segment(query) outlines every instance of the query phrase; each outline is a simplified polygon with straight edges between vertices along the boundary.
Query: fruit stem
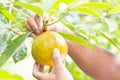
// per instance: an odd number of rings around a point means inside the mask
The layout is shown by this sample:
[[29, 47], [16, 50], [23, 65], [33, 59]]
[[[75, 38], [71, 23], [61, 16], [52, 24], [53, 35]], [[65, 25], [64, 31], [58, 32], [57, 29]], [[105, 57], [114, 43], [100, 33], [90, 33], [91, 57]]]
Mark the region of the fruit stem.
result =
[[66, 14], [64, 12], [64, 15], [62, 16], [57, 20], [53, 22], [48, 24], [44, 24], [44, 26], [49, 26], [54, 24], [60, 21]]

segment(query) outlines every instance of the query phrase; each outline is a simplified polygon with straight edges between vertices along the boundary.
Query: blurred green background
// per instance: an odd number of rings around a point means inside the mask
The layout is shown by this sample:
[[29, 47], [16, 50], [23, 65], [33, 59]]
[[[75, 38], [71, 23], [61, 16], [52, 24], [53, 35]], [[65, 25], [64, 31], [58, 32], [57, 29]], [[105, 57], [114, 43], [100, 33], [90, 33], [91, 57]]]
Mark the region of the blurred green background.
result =
[[[10, 2], [17, 1], [25, 3], [32, 5], [38, 6], [43, 9], [44, 14], [46, 17], [46, 19], [49, 19], [51, 15], [55, 17], [59, 20], [63, 14], [63, 13], [67, 13], [66, 14], [61, 20], [61, 22], [76, 33], [81, 37], [89, 42], [93, 44], [101, 47], [117, 55], [119, 55], [120, 51], [120, 46], [119, 48], [120, 40], [120, 12], [120, 0], [0, 0], [0, 55], [2, 55], [2, 54], [9, 44], [17, 37], [22, 34], [26, 32], [25, 28], [23, 28], [24, 24], [25, 24], [28, 17], [36, 14], [38, 12], [35, 12], [33, 7], [29, 8], [23, 5], [15, 5]], [[32, 69], [34, 62], [34, 61], [31, 55], [31, 46], [34, 40], [30, 37], [25, 40], [21, 46], [19, 51], [18, 51], [13, 55], [9, 59], [1, 68], [0, 66], [0, 80], [36, 80], [32, 75]], [[70, 71], [73, 76], [74, 80], [94, 80], [88, 76], [77, 67], [77, 66], [68, 55], [65, 60], [67, 69]], [[90, 2], [97, 2], [92, 4], [88, 4], [81, 7], [79, 5], [85, 4]], [[71, 6], [76, 9], [70, 10], [68, 9], [71, 8]], [[14, 45], [10, 46], [14, 48]], [[103, 2], [103, 5], [99, 5], [102, 4]], [[9, 12], [10, 14], [6, 13]]]

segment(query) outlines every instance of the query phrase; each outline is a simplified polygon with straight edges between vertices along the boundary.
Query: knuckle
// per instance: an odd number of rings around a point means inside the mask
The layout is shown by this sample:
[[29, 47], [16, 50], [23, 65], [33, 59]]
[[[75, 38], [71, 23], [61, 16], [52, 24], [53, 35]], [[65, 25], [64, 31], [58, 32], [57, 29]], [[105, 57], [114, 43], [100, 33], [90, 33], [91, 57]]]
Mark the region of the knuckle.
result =
[[30, 21], [31, 19], [31, 17], [29, 17], [28, 16], [27, 21]]
[[39, 29], [36, 25], [32, 28], [36, 31], [40, 30]]
[[38, 30], [38, 27], [36, 26], [34, 26], [34, 30]]

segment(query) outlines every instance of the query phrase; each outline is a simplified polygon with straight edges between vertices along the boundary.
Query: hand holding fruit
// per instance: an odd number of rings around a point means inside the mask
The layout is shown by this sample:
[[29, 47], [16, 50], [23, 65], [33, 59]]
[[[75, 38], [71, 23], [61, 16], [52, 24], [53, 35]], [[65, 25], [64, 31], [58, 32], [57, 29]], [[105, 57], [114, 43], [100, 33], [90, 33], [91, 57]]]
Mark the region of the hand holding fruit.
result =
[[[50, 31], [44, 31], [43, 33], [43, 22], [42, 18], [41, 18], [38, 16], [33, 16], [29, 18], [28, 19], [26, 26], [25, 26], [28, 31], [32, 31], [34, 32], [30, 35], [33, 36], [38, 35], [33, 44], [32, 49], [32, 55], [35, 60], [37, 63], [34, 65], [33, 74], [37, 79], [48, 80], [52, 78], [52, 80], [73, 80], [72, 77], [63, 64], [61, 63], [60, 54], [62, 55], [64, 55], [68, 53], [68, 49], [67, 44], [62, 36], [61, 36], [57, 33], [56, 32], [52, 32], [52, 31], [65, 32], [63, 31], [68, 32], [70, 32], [69, 29], [68, 29], [65, 27], [60, 23], [55, 24], [51, 26], [47, 27], [47, 30], [52, 30]], [[53, 67], [52, 71], [49, 73], [51, 74], [45, 75], [41, 72], [40, 72], [42, 68], [42, 72], [43, 71], [43, 67], [46, 65]], [[55, 54], [59, 54], [60, 55], [57, 55], [52, 58], [52, 54], [53, 55]], [[54, 48], [58, 48], [56, 51], [56, 49], [54, 50]], [[54, 51], [54, 54], [51, 53], [53, 53], [53, 52]], [[50, 75], [52, 74], [53, 76]], [[60, 53], [59, 51], [60, 49]], [[40, 34], [41, 33], [43, 34]]]
[[71, 75], [65, 67], [63, 61], [62, 63], [62, 59], [61, 59], [59, 50], [56, 48], [55, 50], [54, 48], [53, 57], [54, 63], [54, 67], [51, 68], [49, 73], [48, 74], [44, 74], [43, 72], [44, 70], [44, 66], [42, 65], [40, 65], [36, 63], [35, 64], [33, 68], [33, 73], [34, 77], [35, 77], [39, 80], [73, 80], [72, 76]]

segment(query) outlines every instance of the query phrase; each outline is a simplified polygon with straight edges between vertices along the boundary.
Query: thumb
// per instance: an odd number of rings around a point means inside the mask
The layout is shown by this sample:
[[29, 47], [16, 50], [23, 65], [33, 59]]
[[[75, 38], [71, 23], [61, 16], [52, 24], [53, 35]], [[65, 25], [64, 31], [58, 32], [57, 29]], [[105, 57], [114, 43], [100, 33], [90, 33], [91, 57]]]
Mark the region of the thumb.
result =
[[56, 48], [55, 48], [53, 52], [53, 54], [54, 66], [62, 65], [62, 60], [61, 59], [59, 50]]

